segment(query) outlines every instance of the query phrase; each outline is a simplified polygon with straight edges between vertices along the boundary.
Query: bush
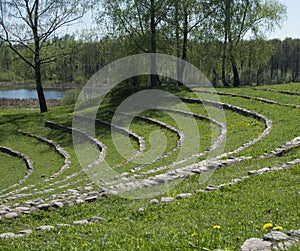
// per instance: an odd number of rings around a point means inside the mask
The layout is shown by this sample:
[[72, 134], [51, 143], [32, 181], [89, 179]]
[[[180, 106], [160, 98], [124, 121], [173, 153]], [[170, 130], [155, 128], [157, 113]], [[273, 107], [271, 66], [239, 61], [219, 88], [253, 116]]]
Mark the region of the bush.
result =
[[79, 95], [81, 90], [79, 89], [74, 89], [66, 91], [64, 96], [61, 100], [60, 103], [63, 105], [68, 105], [75, 104]]

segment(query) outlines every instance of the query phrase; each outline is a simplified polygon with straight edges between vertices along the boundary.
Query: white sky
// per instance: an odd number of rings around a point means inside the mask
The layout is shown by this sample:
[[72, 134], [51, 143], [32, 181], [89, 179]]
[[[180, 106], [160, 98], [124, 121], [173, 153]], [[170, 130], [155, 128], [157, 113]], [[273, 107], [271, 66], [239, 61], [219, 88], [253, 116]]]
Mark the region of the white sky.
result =
[[282, 29], [278, 28], [273, 32], [268, 32], [270, 33], [266, 36], [271, 39], [274, 38], [284, 39], [287, 37], [295, 38], [299, 38], [300, 40], [300, 0], [282, 0], [282, 4], [283, 2], [287, 7], [287, 21], [284, 22], [281, 28]]

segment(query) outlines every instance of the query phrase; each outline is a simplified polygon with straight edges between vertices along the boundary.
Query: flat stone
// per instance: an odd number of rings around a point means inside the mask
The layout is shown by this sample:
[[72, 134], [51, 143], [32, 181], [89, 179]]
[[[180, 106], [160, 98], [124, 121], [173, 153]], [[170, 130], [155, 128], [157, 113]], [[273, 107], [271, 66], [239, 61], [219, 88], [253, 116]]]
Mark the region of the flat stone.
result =
[[207, 191], [202, 189], [199, 189], [194, 192], [198, 193], [207, 193]]
[[92, 186], [85, 186], [84, 189], [86, 191], [90, 191], [94, 189]]
[[82, 225], [89, 224], [89, 221], [87, 220], [80, 220], [76, 221], [73, 221], [73, 224], [76, 225]]
[[241, 251], [271, 251], [272, 243], [268, 241], [265, 241], [261, 239], [257, 238], [252, 238], [247, 240], [246, 240], [242, 246], [240, 250]]
[[180, 193], [182, 194], [178, 194], [176, 197], [176, 199], [180, 199], [189, 198], [193, 195], [190, 193]]
[[99, 193], [96, 191], [91, 191], [93, 192], [89, 192], [88, 195], [88, 196], [92, 197], [90, 196], [98, 196]]
[[6, 232], [8, 233], [4, 233], [0, 234], [0, 238], [4, 239], [13, 238], [15, 237], [15, 234], [11, 232]]
[[267, 241], [275, 242], [279, 242], [286, 241], [290, 240], [290, 237], [286, 234], [280, 231], [273, 231], [269, 233], [264, 236], [263, 239]]
[[37, 204], [37, 208], [41, 210], [47, 210], [52, 206], [48, 203], [43, 203], [38, 205]]
[[38, 231], [48, 231], [55, 228], [54, 226], [50, 225], [46, 225], [42, 226], [39, 226], [35, 229]]
[[70, 224], [66, 224], [60, 223], [55, 225], [58, 227], [67, 227], [72, 226]]
[[30, 208], [28, 207], [17, 207], [13, 210], [19, 212], [27, 211], [30, 211]]
[[155, 199], [151, 199], [149, 202], [150, 205], [158, 204], [159, 202], [159, 200], [158, 200], [154, 198]]
[[162, 203], [169, 203], [174, 201], [176, 200], [172, 197], [162, 197], [160, 201]]
[[12, 219], [18, 217], [18, 214], [14, 212], [10, 212], [12, 213], [8, 213], [4, 216], [5, 218], [6, 219]]
[[25, 229], [27, 230], [22, 230], [17, 233], [17, 234], [28, 235], [33, 233], [34, 232], [30, 229]]
[[300, 230], [291, 230], [286, 234], [289, 236], [293, 239], [300, 239]]
[[93, 216], [90, 220], [90, 222], [94, 222], [103, 221], [106, 219], [98, 216]]
[[258, 171], [256, 170], [250, 170], [252, 171], [248, 171], [248, 175], [254, 175], [258, 173]]
[[6, 206], [2, 206], [0, 207], [1, 211], [8, 212], [12, 211], [10, 207]]
[[200, 169], [192, 169], [191, 172], [197, 174], [201, 174], [202, 173]]
[[81, 204], [84, 203], [84, 200], [82, 199], [78, 199], [74, 202], [77, 204]]
[[65, 205], [61, 202], [55, 201], [57, 202], [55, 202], [51, 205], [57, 208], [61, 208]]
[[218, 190], [220, 188], [217, 186], [210, 185], [206, 187], [205, 190], [210, 191]]
[[276, 251], [278, 251], [289, 250], [287, 249], [291, 247], [296, 243], [291, 241], [290, 241], [286, 241], [284, 242], [280, 242], [273, 246], [272, 249]]
[[92, 202], [97, 200], [98, 198], [98, 196], [90, 196], [92, 197], [88, 197], [84, 199], [86, 202]]

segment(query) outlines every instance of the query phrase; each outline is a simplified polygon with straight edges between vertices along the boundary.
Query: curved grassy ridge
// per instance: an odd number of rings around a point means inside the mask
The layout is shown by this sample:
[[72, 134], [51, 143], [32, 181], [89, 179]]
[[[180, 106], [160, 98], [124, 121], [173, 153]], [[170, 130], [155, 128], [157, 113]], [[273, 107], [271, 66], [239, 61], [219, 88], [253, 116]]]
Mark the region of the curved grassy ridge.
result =
[[273, 89], [278, 91], [279, 90], [291, 92], [300, 92], [299, 85], [299, 83], [290, 83], [288, 84], [281, 84], [265, 86], [259, 86], [255, 88], [258, 89]]
[[[33, 198], [37, 195], [43, 198], [55, 193], [64, 191], [64, 189], [79, 186], [84, 186], [88, 181], [83, 172], [64, 181], [59, 181], [75, 172], [80, 172], [80, 168], [75, 159], [75, 168], [73, 163], [75, 158], [73, 150], [69, 147], [68, 151], [71, 151], [71, 168], [67, 170], [60, 176], [54, 179], [49, 185], [40, 183], [31, 188], [21, 193], [26, 194], [21, 199], [21, 200]], [[97, 127], [97, 136], [104, 144], [108, 146], [108, 154], [106, 157], [106, 161], [112, 166], [125, 161], [118, 153], [112, 143], [109, 130], [107, 128]], [[71, 136], [66, 133], [56, 132], [49, 130], [38, 125], [33, 131], [45, 136], [56, 141], [63, 147], [68, 147], [71, 142]], [[211, 142], [211, 129], [209, 123], [201, 121], [197, 121], [199, 129], [201, 128], [201, 144], [202, 150], [207, 149]], [[135, 121], [131, 125], [136, 132], [145, 136], [145, 138], [149, 138], [149, 134], [154, 130], [159, 129], [152, 125], [148, 125], [146, 122]], [[146, 170], [150, 170], [153, 168], [163, 165], [167, 165], [176, 159], [176, 154], [172, 154], [175, 156], [168, 156], [168, 158], [164, 158], [147, 167]], [[165, 132], [168, 139], [164, 154], [165, 153], [172, 150], [176, 144], [175, 141], [174, 135], [169, 132]], [[233, 121], [240, 120], [241, 125], [242, 123], [251, 124], [254, 119], [245, 118], [239, 115], [233, 113], [229, 116], [228, 114], [229, 121]], [[229, 130], [229, 135], [234, 134], [236, 136], [239, 134], [245, 133], [245, 129], [239, 133], [234, 128], [234, 123], [228, 126]], [[250, 130], [246, 130], [248, 137], [242, 137], [246, 141], [252, 137], [257, 136], [258, 132], [254, 133], [255, 134], [249, 132], [253, 131], [251, 127]], [[65, 123], [70, 124], [66, 119], [67, 116], [63, 117], [59, 114], [53, 117], [54, 120], [59, 120]], [[120, 169], [120, 171], [128, 171], [137, 164], [129, 163]], [[202, 106], [197, 106], [196, 112], [208, 115]], [[157, 118], [161, 119], [165, 116], [164, 113], [156, 113]], [[167, 123], [174, 124], [171, 119], [165, 117], [163, 120]], [[149, 142], [146, 140], [146, 147], [150, 148]], [[152, 114], [148, 112], [148, 116], [151, 115], [155, 118], [153, 111]], [[30, 196], [30, 192], [36, 193], [36, 195]], [[191, 162], [186, 162], [185, 164], [193, 163]], [[52, 119], [52, 114], [49, 115]], [[53, 188], [56, 191], [52, 191]]]
[[[66, 228], [57, 228], [50, 232], [34, 234], [27, 237], [7, 241], [0, 239], [0, 248], [6, 250], [30, 248], [32, 250], [55, 250], [59, 247], [63, 250], [77, 249], [132, 250], [189, 250], [222, 248], [236, 251], [247, 238], [260, 237], [265, 233], [262, 227], [264, 223], [271, 222], [275, 225], [282, 225], [284, 230], [299, 229], [300, 218], [298, 205], [299, 197], [299, 164], [285, 170], [252, 177], [233, 186], [225, 186], [216, 192], [208, 193], [196, 193], [198, 189], [203, 189], [208, 185], [219, 185], [244, 176], [251, 170], [280, 165], [300, 157], [300, 149], [296, 148], [286, 152], [282, 155], [264, 159], [256, 158], [275, 149], [290, 140], [300, 135], [299, 121], [300, 109], [264, 103], [257, 100], [249, 100], [239, 97], [220, 96], [222, 102], [238, 106], [259, 113], [273, 121], [273, 127], [270, 133], [260, 141], [232, 156], [249, 156], [253, 158], [215, 171], [213, 176], [205, 183], [196, 175], [183, 180], [180, 185], [163, 196], [175, 196], [179, 193], [186, 192], [194, 193], [192, 198], [165, 205], [161, 204], [148, 206], [148, 201], [142, 200], [138, 201], [128, 200], [113, 196], [99, 202], [62, 208], [56, 211], [38, 211], [14, 220], [13, 225], [8, 219], [0, 222], [3, 232], [15, 232], [27, 228], [35, 229], [39, 225], [66, 223], [98, 215], [107, 219], [103, 223], [85, 226], [73, 226]], [[81, 170], [72, 145], [72, 138], [70, 134], [45, 128], [42, 123], [48, 119], [70, 126], [71, 116], [71, 107], [56, 109], [45, 115], [40, 115], [36, 112], [16, 112], [8, 113], [6, 119], [1, 116], [0, 145], [18, 139], [20, 146], [19, 150], [25, 150], [27, 155], [35, 157], [39, 170], [30, 182], [35, 185], [34, 189], [51, 188], [56, 189], [45, 194], [29, 196], [25, 199], [38, 198], [48, 198], [69, 188], [82, 187], [91, 182], [83, 172], [63, 182], [60, 180]], [[265, 128], [264, 123], [251, 117], [247, 117], [225, 109], [227, 132], [227, 136], [224, 152], [232, 151], [259, 136]], [[33, 139], [13, 135], [19, 129], [35, 133], [59, 143], [71, 156], [71, 167], [46, 184], [39, 183], [43, 163], [53, 160], [53, 164], [47, 175], [56, 172], [64, 162], [51, 148]], [[97, 125], [96, 130], [97, 139], [106, 145], [108, 150], [105, 160], [112, 166], [123, 164], [116, 170], [121, 173], [128, 171], [139, 164], [127, 162], [118, 152], [111, 139], [110, 131]], [[135, 133], [146, 138], [146, 151], [156, 145], [150, 145], [149, 136], [153, 130], [162, 130], [168, 140], [163, 154], [173, 151], [179, 137], [173, 132], [135, 119], [130, 128]], [[220, 131], [206, 121], [196, 121], [201, 137], [201, 151], [207, 150]], [[176, 127], [176, 122], [163, 112], [149, 111], [142, 114]], [[272, 96], [265, 91], [249, 91], [241, 89], [220, 89], [220, 91], [246, 94], [250, 96], [264, 97], [272, 100]], [[141, 171], [143, 171], [169, 164], [176, 160], [177, 155], [175, 151], [166, 157], [158, 160]], [[208, 116], [204, 105], [195, 104], [187, 104], [192, 112]], [[286, 94], [280, 94], [280, 103], [292, 103], [295, 99]], [[200, 96], [213, 101], [214, 95], [204, 95]], [[25, 146], [29, 143], [37, 146], [29, 150]], [[136, 142], [132, 140], [133, 150], [139, 149]], [[221, 231], [214, 230], [213, 225], [221, 225]], [[195, 97], [189, 93], [181, 93], [180, 96]], [[76, 182], [65, 188], [59, 188], [71, 182]], [[48, 159], [44, 159], [44, 152], [49, 152]], [[200, 161], [207, 156], [195, 160]], [[23, 193], [35, 190], [29, 189]], [[191, 163], [187, 161], [183, 166]], [[274, 100], [278, 98], [274, 94]]]
[[[24, 161], [18, 158], [11, 156], [8, 154], [0, 152], [0, 173], [3, 175], [0, 175], [0, 190], [5, 189], [10, 186], [13, 185], [23, 178], [26, 174], [27, 169], [25, 164]], [[10, 173], [14, 175], [5, 175]]]

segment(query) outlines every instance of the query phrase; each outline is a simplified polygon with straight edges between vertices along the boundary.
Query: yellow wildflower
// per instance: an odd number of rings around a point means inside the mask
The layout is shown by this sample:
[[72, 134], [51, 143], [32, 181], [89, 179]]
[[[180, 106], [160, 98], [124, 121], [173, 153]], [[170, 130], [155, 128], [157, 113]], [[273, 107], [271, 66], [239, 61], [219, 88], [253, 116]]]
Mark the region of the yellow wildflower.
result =
[[81, 246], [86, 247], [88, 246], [87, 243], [85, 243]]
[[263, 229], [265, 230], [273, 227], [273, 224], [271, 223], [266, 223], [265, 225], [264, 223]]
[[221, 227], [222, 226], [216, 225], [212, 227], [215, 228], [213, 229], [219, 230]]
[[272, 229], [275, 231], [280, 231], [284, 228], [281, 226], [276, 226]]
[[198, 236], [198, 235], [195, 231], [194, 234], [193, 232], [191, 236], [194, 237]]

